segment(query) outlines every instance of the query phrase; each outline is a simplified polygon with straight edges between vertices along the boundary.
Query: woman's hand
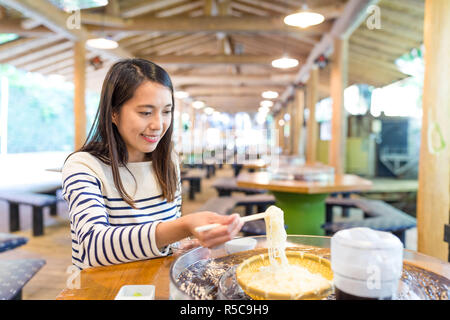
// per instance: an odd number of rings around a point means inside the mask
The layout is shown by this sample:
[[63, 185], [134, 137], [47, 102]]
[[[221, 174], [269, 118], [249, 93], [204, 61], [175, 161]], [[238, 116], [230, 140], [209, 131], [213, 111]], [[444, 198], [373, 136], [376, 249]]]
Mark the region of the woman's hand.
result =
[[[211, 248], [221, 244], [234, 238], [240, 230], [242, 228], [243, 222], [241, 222], [239, 214], [225, 215], [220, 215], [213, 212], [206, 211], [190, 214], [185, 216], [187, 228], [192, 235], [197, 238], [203, 247]], [[201, 232], [195, 231], [195, 228], [201, 226], [215, 223], [221, 224], [222, 225], [213, 229]]]

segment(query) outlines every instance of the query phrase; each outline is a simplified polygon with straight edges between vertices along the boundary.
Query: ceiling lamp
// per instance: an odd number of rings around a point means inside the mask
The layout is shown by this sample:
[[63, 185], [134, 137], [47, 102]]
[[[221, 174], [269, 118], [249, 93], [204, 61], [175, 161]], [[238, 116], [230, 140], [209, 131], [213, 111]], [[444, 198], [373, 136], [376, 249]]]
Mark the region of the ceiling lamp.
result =
[[286, 55], [283, 56], [283, 57], [272, 61], [272, 66], [276, 68], [285, 69], [296, 67], [299, 63], [299, 61], [298, 60], [294, 58], [290, 58]]
[[322, 23], [325, 19], [323, 15], [318, 13], [313, 12], [309, 10], [306, 4], [302, 6], [302, 10], [296, 13], [289, 15], [284, 18], [284, 23], [288, 25], [303, 28], [305, 28]]
[[94, 39], [89, 39], [86, 41], [86, 45], [92, 48], [101, 49], [114, 49], [118, 47], [119, 46], [117, 42], [109, 38], [92, 38]]
[[269, 107], [264, 106], [260, 106], [262, 107], [258, 108], [258, 112], [262, 114], [268, 114], [270, 111]]
[[213, 109], [215, 108], [207, 107], [204, 109], [204, 113], [208, 115], [212, 115], [214, 112], [215, 110]]
[[272, 107], [274, 103], [272, 101], [268, 100], [264, 100], [260, 102], [260, 106], [263, 107], [268, 108]]
[[280, 95], [276, 92], [272, 91], [266, 91], [262, 93], [262, 97], [266, 99], [275, 99]]
[[202, 101], [196, 100], [198, 101], [194, 101], [192, 104], [192, 107], [196, 109], [203, 109], [201, 108], [205, 107], [205, 103]]
[[189, 93], [184, 91], [176, 91], [174, 94], [175, 98], [180, 99], [180, 100], [189, 97]]
[[50, 0], [51, 3], [66, 12], [69, 12], [82, 9], [86, 9], [99, 7], [108, 5], [108, 0]]

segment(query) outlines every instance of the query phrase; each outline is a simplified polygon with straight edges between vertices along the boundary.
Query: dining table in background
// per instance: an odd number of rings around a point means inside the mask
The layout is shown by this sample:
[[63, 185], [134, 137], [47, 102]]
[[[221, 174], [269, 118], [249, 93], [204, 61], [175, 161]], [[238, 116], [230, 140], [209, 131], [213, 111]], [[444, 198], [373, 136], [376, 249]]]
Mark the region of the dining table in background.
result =
[[266, 171], [258, 172], [241, 172], [237, 178], [237, 185], [240, 187], [269, 190], [275, 197], [276, 205], [284, 211], [284, 218], [288, 234], [309, 235], [324, 235], [324, 231], [321, 227], [325, 222], [325, 214], [326, 198], [333, 193], [344, 193], [357, 192], [369, 190], [372, 186], [371, 181], [352, 174], [334, 175], [334, 178], [328, 181], [281, 180], [273, 178], [272, 172]]

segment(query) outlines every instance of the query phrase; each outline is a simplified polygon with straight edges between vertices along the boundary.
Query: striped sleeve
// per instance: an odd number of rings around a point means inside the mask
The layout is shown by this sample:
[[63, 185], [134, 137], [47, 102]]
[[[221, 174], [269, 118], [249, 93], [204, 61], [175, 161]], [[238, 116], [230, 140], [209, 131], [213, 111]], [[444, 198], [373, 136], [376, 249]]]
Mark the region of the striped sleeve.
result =
[[155, 236], [156, 227], [160, 220], [131, 226], [111, 226], [109, 220], [102, 193], [102, 184], [93, 170], [84, 162], [71, 157], [66, 162], [63, 169], [63, 195], [68, 204], [72, 238], [72, 257], [74, 264], [81, 268], [110, 265], [162, 256], [167, 254], [167, 249], [163, 253], [157, 248]]

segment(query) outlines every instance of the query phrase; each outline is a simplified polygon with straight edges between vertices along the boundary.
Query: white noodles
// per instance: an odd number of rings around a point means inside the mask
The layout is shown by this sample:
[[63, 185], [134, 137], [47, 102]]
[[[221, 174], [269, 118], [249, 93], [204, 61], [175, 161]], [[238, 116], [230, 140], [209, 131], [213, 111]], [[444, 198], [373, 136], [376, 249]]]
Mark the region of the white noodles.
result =
[[282, 210], [275, 206], [270, 206], [266, 211], [267, 214], [265, 218], [268, 253], [270, 264], [259, 268], [258, 272], [250, 273], [245, 275], [248, 284], [252, 287], [267, 292], [283, 294], [288, 294], [293, 300], [301, 297], [308, 292], [316, 292], [329, 286], [329, 281], [324, 278], [321, 274], [314, 274], [304, 267], [297, 265], [290, 265], [285, 252], [287, 238], [287, 234], [284, 227], [284, 214]]
[[286, 257], [285, 251], [287, 236], [284, 225], [284, 212], [279, 208], [275, 206], [270, 206], [266, 211], [265, 223], [266, 225], [266, 232], [268, 244], [268, 252], [269, 258], [271, 265], [278, 265], [277, 257], [279, 259], [281, 265], [288, 265], [288, 261]]

